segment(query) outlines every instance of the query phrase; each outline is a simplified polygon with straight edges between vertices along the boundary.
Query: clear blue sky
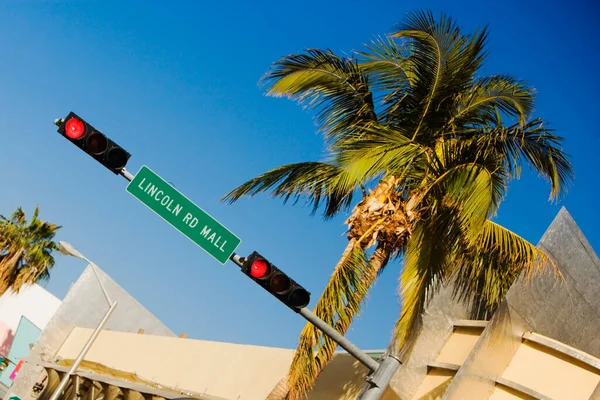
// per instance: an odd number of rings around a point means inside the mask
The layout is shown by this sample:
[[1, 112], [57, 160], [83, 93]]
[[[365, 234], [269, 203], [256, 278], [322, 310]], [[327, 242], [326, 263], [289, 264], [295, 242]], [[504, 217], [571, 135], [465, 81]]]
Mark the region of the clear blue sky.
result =
[[[128, 167], [134, 173], [143, 163], [150, 166], [243, 239], [238, 252], [243, 255], [257, 249], [311, 291], [315, 300], [322, 290], [345, 244], [343, 216], [328, 222], [309, 217], [309, 208], [286, 206], [264, 195], [229, 206], [217, 203], [222, 195], [247, 179], [281, 164], [322, 158], [323, 148], [310, 114], [289, 101], [264, 97], [256, 82], [278, 57], [310, 47], [329, 48], [337, 52], [358, 49], [376, 34], [384, 34], [416, 4], [448, 12], [467, 30], [489, 23], [491, 32], [486, 73], [508, 72], [533, 83], [539, 92], [536, 115], [547, 119], [566, 140], [565, 148], [573, 157], [577, 179], [562, 204], [569, 209], [596, 250], [600, 249], [598, 150], [600, 143], [597, 125], [600, 85], [597, 75], [600, 50], [597, 25], [598, 5], [577, 0], [554, 5], [541, 1], [470, 2], [326, 1], [283, 2], [258, 0], [251, 2], [120, 2], [100, 1], [2, 2], [0, 8], [0, 120], [2, 187], [0, 213], [8, 214], [21, 204], [29, 214], [38, 203], [43, 217], [64, 226], [57, 239], [70, 241], [176, 332], [186, 332], [193, 338], [294, 348], [303, 321], [255, 285], [231, 264], [222, 266], [125, 192], [125, 181], [108, 172], [58, 135], [52, 121], [74, 109], [133, 154]], [[547, 203], [549, 187], [529, 172], [513, 184], [497, 220], [536, 243], [561, 206]], [[391, 265], [381, 277], [361, 318], [353, 326], [349, 336], [362, 348], [384, 348], [399, 310], [396, 288], [399, 265]], [[79, 261], [59, 256], [48, 289], [61, 298], [84, 267]]]

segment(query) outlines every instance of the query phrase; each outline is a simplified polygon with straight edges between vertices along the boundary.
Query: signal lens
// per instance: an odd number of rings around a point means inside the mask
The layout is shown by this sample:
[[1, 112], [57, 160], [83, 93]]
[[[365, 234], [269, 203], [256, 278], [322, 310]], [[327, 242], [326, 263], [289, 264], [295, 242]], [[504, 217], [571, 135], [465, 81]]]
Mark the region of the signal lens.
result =
[[291, 284], [290, 279], [286, 275], [282, 274], [277, 274], [271, 279], [269, 283], [269, 287], [271, 291], [277, 294], [283, 294], [290, 290]]
[[250, 269], [250, 274], [253, 278], [260, 279], [264, 279], [270, 274], [271, 270], [270, 266], [268, 265], [266, 261], [262, 259], [257, 259], [259, 260], [254, 261], [251, 266]]
[[93, 132], [88, 138], [86, 142], [86, 147], [88, 152], [95, 155], [99, 155], [105, 152], [107, 148], [108, 144], [106, 137], [102, 134], [98, 132]]
[[106, 157], [106, 166], [111, 169], [116, 170], [122, 169], [127, 164], [128, 158], [127, 153], [121, 148], [112, 148], [108, 153]]
[[305, 307], [309, 304], [310, 300], [310, 294], [306, 290], [302, 288], [298, 288], [292, 292], [289, 296], [288, 301], [289, 305], [295, 308], [301, 308]]
[[83, 122], [79, 119], [73, 117], [68, 120], [65, 125], [65, 133], [68, 138], [73, 139], [78, 139], [82, 138], [85, 132], [85, 126]]

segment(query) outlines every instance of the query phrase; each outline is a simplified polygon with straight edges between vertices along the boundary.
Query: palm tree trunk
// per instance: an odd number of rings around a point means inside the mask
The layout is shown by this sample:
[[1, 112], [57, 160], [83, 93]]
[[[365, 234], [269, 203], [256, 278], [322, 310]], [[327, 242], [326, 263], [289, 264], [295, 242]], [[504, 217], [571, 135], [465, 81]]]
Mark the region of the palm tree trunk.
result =
[[[343, 253], [325, 290], [314, 310], [315, 314], [333, 326], [340, 334], [345, 334], [358, 311], [370, 288], [381, 270], [388, 262], [392, 250], [390, 246], [379, 244], [371, 257], [367, 266], [358, 278], [357, 288], [346, 301], [346, 306], [335, 315], [332, 315], [332, 307], [326, 302], [330, 295], [340, 296], [338, 284], [339, 280], [336, 276], [344, 273], [348, 260], [357, 249], [362, 252], [362, 248], [355, 239], [351, 239]], [[305, 327], [302, 332], [298, 349], [292, 362], [288, 377], [280, 382], [268, 397], [269, 400], [285, 399], [290, 400], [303, 399], [308, 391], [312, 388], [319, 374], [331, 359], [338, 346], [335, 342], [322, 334], [316, 327], [309, 323]]]

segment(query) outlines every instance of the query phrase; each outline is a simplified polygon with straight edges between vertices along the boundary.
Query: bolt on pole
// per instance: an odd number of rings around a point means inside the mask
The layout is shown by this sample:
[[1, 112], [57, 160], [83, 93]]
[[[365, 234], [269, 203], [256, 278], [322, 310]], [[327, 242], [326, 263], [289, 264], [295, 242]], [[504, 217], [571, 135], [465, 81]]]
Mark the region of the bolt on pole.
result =
[[376, 400], [380, 399], [391, 380], [391, 379], [399, 368], [401, 364], [400, 360], [394, 356], [386, 354], [378, 364], [378, 369], [368, 376], [361, 392], [358, 398], [360, 400]]

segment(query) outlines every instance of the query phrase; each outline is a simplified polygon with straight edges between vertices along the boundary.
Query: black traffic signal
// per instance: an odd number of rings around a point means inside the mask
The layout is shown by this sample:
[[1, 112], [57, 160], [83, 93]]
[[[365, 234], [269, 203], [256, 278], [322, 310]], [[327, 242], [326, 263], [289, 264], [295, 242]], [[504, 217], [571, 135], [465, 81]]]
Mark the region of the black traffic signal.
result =
[[71, 111], [66, 118], [57, 120], [58, 132], [89, 155], [95, 159], [115, 174], [118, 174], [126, 165], [131, 155], [117, 144], [87, 122]]
[[270, 293], [293, 310], [297, 310], [307, 306], [310, 301], [310, 293], [305, 289], [290, 278], [262, 256], [256, 252], [254, 252], [243, 261], [242, 272], [248, 276]]

